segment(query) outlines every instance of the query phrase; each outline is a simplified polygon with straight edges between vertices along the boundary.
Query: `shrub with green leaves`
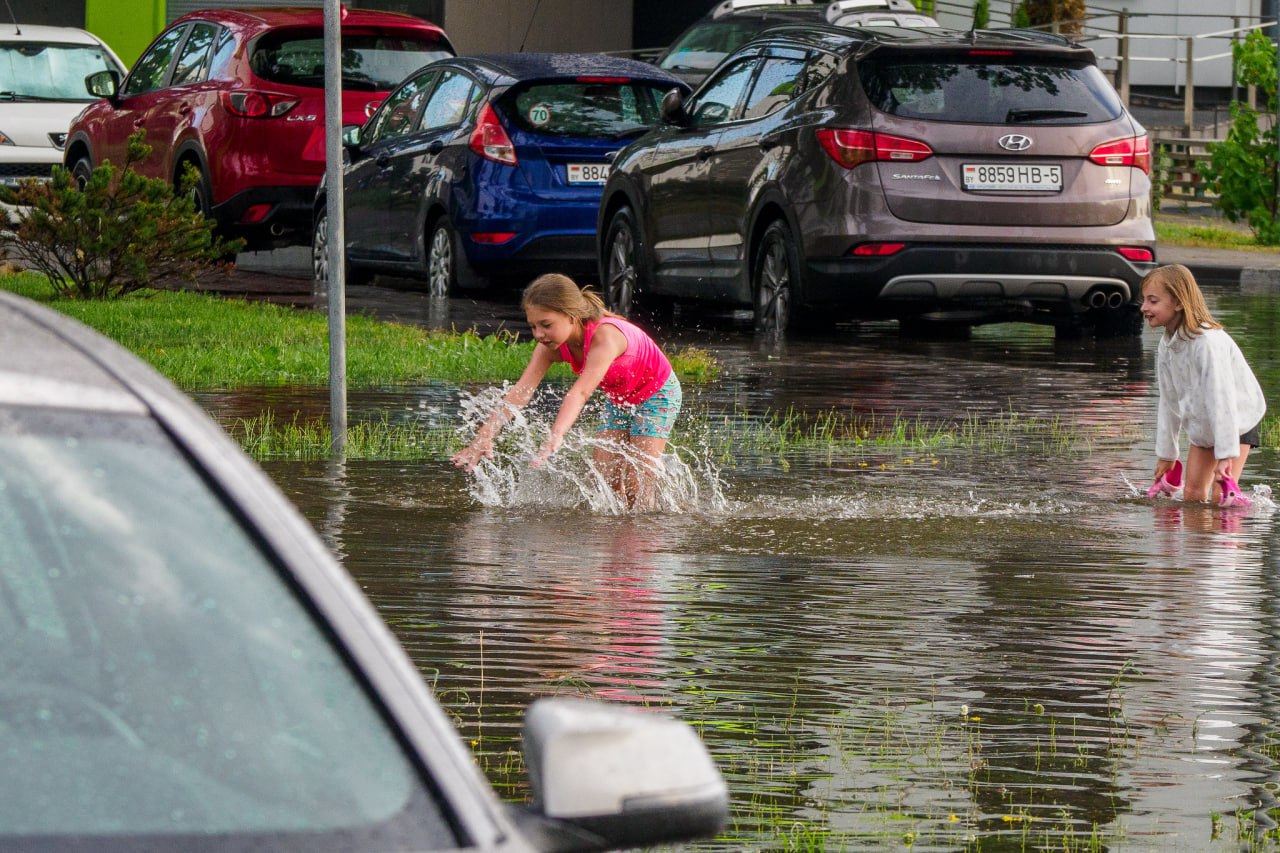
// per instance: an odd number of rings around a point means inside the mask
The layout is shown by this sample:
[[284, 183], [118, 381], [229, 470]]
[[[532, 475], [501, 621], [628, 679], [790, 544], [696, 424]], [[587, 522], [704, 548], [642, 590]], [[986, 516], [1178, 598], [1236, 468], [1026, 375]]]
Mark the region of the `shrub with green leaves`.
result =
[[1280, 222], [1277, 218], [1277, 56], [1276, 47], [1262, 31], [1255, 30], [1233, 47], [1237, 81], [1244, 86], [1254, 85], [1268, 115], [1264, 120], [1259, 111], [1239, 102], [1231, 104], [1231, 126], [1224, 141], [1208, 146], [1212, 160], [1200, 165], [1200, 171], [1210, 189], [1218, 195], [1215, 204], [1231, 222], [1246, 221], [1259, 243], [1271, 245], [1280, 244]]
[[976, 0], [973, 7], [973, 27], [975, 30], [988, 28], [990, 24], [990, 0]]
[[130, 137], [126, 161], [121, 169], [107, 162], [94, 169], [82, 187], [68, 170], [58, 166], [48, 182], [26, 181], [0, 192], [0, 200], [16, 207], [3, 211], [0, 247], [8, 257], [45, 275], [61, 298], [108, 299], [151, 286], [158, 280], [175, 279], [193, 280], [196, 274], [217, 264], [240, 247], [240, 241], [227, 242], [213, 236], [213, 223], [199, 212], [187, 186], [175, 189], [169, 182], [140, 175], [132, 168], [151, 152], [140, 131]]

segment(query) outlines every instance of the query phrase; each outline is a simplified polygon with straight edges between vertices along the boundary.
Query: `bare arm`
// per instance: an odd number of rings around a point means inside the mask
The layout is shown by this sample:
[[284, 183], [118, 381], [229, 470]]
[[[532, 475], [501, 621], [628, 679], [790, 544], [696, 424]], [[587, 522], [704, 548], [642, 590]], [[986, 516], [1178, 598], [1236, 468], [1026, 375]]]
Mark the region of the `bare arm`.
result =
[[503, 397], [501, 402], [477, 432], [470, 444], [451, 458], [455, 466], [471, 471], [482, 458], [493, 458], [493, 441], [516, 411], [526, 406], [552, 363], [561, 360], [557, 351], [540, 343], [535, 346], [531, 359], [518, 381]]
[[590, 396], [599, 385], [614, 360], [626, 350], [626, 340], [621, 331], [612, 325], [602, 324], [597, 327], [582, 372], [564, 398], [548, 438], [531, 464], [539, 468], [562, 444], [565, 437], [576, 421]]

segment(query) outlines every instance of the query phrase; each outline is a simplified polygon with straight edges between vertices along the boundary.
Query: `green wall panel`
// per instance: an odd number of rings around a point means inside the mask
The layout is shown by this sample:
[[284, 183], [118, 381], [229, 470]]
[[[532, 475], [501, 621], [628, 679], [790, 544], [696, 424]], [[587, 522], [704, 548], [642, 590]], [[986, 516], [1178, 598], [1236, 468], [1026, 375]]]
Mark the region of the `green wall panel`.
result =
[[85, 28], [107, 42], [126, 64], [131, 66], [154, 37], [163, 29], [165, 22], [165, 0], [85, 0]]

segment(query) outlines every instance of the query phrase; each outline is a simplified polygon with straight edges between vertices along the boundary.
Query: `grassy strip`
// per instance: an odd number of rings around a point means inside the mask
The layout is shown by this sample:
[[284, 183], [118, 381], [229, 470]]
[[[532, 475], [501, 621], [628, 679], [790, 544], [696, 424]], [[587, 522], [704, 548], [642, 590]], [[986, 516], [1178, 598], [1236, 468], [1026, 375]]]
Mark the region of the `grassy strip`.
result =
[[[1009, 410], [986, 417], [971, 412], [955, 423], [928, 422], [920, 418], [824, 412], [812, 414], [791, 410], [754, 416], [743, 413], [714, 413], [704, 410], [683, 413], [675, 444], [703, 448], [723, 465], [739, 465], [751, 460], [786, 465], [798, 458], [825, 457], [828, 462], [888, 449], [907, 450], [925, 455], [946, 450], [1009, 452], [1026, 450], [1062, 455], [1090, 449], [1091, 437], [1075, 424], [1060, 418], [1028, 418]], [[453, 427], [384, 418], [378, 421], [354, 423], [349, 426], [347, 453], [349, 459], [435, 460], [448, 456], [461, 445]], [[279, 421], [271, 412], [255, 418], [242, 418], [223, 423], [223, 427], [258, 459], [321, 459], [329, 456], [330, 430], [326, 419]]]
[[[328, 330], [326, 314], [185, 291], [146, 291], [113, 301], [54, 300], [52, 290], [41, 276], [27, 273], [0, 277], [0, 286], [50, 305], [116, 340], [187, 391], [282, 385], [325, 385], [328, 380]], [[518, 377], [527, 363], [534, 344], [510, 332], [482, 337], [473, 332], [439, 332], [352, 315], [347, 318], [347, 377], [350, 388], [374, 388], [436, 380], [461, 384], [491, 382]], [[692, 347], [673, 353], [672, 363], [683, 381], [705, 382], [718, 375], [718, 367], [709, 352]], [[566, 378], [571, 375], [566, 365], [555, 365], [549, 378]]]
[[1205, 220], [1203, 224], [1190, 224], [1176, 221], [1160, 220], [1158, 213], [1154, 223], [1158, 243], [1178, 246], [1252, 251], [1262, 253], [1274, 252], [1274, 247], [1259, 245], [1249, 231], [1235, 229], [1214, 224], [1209, 220]]

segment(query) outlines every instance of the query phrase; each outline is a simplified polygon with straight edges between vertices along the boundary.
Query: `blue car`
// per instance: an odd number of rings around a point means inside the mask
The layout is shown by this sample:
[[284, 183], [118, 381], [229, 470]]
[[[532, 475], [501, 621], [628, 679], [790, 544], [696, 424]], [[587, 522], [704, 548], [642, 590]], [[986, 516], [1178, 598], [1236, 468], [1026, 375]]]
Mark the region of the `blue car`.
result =
[[[659, 122], [662, 97], [673, 88], [688, 92], [687, 83], [649, 64], [598, 54], [523, 53], [456, 57], [430, 63], [408, 77], [346, 143], [348, 162], [344, 168], [345, 256], [348, 280], [357, 281], [379, 271], [424, 279], [432, 296], [553, 271], [594, 275], [597, 207], [615, 152]], [[323, 185], [316, 200], [313, 235], [313, 264], [317, 280], [327, 277], [328, 223]]]

